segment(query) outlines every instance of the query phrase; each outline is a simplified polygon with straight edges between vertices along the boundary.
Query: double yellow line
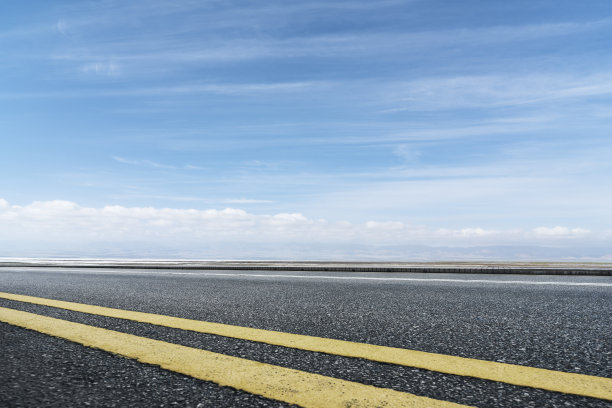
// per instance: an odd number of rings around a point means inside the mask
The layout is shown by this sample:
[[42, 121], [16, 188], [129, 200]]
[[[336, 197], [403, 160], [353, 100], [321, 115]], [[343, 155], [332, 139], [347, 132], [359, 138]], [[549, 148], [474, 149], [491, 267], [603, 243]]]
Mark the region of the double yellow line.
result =
[[[366, 407], [377, 406], [410, 407], [457, 407], [461, 405], [300, 371], [150, 339], [6, 308], [0, 308], [0, 321], [23, 327], [124, 356], [207, 381], [239, 389], [266, 397], [306, 407]], [[280, 346], [420, 368], [450, 374], [473, 377], [559, 392], [612, 400], [612, 379], [432, 353], [309, 336], [228, 325], [42, 298], [0, 292], [0, 298], [168, 327], [265, 343]]]

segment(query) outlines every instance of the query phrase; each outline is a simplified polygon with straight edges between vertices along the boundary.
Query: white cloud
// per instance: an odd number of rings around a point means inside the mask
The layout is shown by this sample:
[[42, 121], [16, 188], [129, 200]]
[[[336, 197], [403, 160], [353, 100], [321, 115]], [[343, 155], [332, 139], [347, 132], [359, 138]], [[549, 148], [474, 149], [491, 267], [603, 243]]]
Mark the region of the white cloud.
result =
[[465, 237], [482, 237], [490, 235], [493, 235], [497, 233], [496, 231], [491, 231], [485, 230], [481, 228], [464, 228], [460, 230], [459, 231], [459, 235]]
[[84, 207], [69, 201], [38, 201], [25, 206], [13, 205], [0, 198], [0, 256], [93, 257], [245, 259], [426, 260], [453, 259], [542, 259], [561, 260], [580, 259], [603, 260], [612, 256], [609, 251], [612, 238], [610, 232], [594, 233], [578, 227], [539, 227], [532, 229], [495, 230], [476, 226], [461, 228], [432, 228], [410, 224], [402, 221], [371, 221], [360, 223], [309, 218], [300, 213], [254, 214], [236, 208], [216, 209], [192, 209], [110, 206], [100, 207]]
[[571, 228], [559, 226], [554, 227], [539, 227], [532, 229], [536, 236], [551, 237], [578, 237], [586, 235], [590, 233], [589, 229], [579, 228]]
[[287, 224], [306, 223], [310, 223], [310, 221], [300, 213], [280, 213], [275, 215], [271, 217], [272, 222], [278, 224]]
[[371, 221], [365, 222], [365, 227], [368, 229], [390, 230], [388, 231], [397, 230], [401, 230], [407, 227], [403, 222], [395, 222], [391, 221], [383, 222]]
[[479, 227], [470, 227], [455, 229], [434, 229], [398, 221], [370, 221], [363, 223], [336, 222], [310, 219], [299, 213], [282, 213], [270, 215], [253, 214], [240, 209], [192, 209], [110, 206], [100, 208], [84, 207], [69, 201], [37, 201], [25, 206], [12, 205], [0, 198], [0, 239], [10, 239], [40, 241], [60, 241], [81, 243], [101, 241], [140, 241], [179, 246], [185, 244], [218, 242], [239, 243], [348, 243], [368, 245], [453, 245], [545, 243], [560, 237], [597, 238], [596, 234], [582, 228], [552, 227], [538, 227], [531, 230], [491, 230]]

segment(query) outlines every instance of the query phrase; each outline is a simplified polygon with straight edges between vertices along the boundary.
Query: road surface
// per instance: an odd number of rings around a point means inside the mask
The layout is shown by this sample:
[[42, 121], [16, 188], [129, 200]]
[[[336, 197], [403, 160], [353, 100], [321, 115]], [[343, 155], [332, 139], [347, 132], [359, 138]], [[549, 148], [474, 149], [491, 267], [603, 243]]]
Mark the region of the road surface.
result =
[[[433, 399], [416, 401], [430, 407], [439, 400], [464, 406], [495, 407], [609, 407], [612, 396], [612, 278], [603, 276], [546, 276], [520, 275], [248, 271], [26, 268], [0, 267], [0, 406], [254, 406], [269, 407], [298, 405], [311, 406], [339, 387], [352, 396], [354, 407], [362, 392], [367, 398], [411, 398], [416, 395]], [[133, 334], [145, 349], [156, 350], [151, 358], [175, 358], [182, 353], [199, 353], [194, 360], [216, 359], [206, 382], [182, 367], [192, 366], [188, 358], [177, 370], [160, 368], [166, 361], [150, 360], [126, 348], [131, 339], [123, 334]], [[152, 314], [205, 322], [201, 332], [150, 321]], [[266, 393], [276, 375], [285, 380], [295, 375], [295, 399], [281, 387]], [[548, 370], [527, 370], [525, 374], [511, 375], [517, 365]], [[138, 311], [144, 314], [130, 320], [125, 311]], [[407, 361], [393, 354], [398, 348], [405, 352]], [[237, 358], [224, 360], [202, 350]], [[316, 337], [312, 347], [310, 337], [291, 337], [291, 333]], [[108, 346], [95, 343], [109, 334]], [[376, 355], [391, 355], [384, 363]], [[73, 339], [81, 328], [85, 337]], [[558, 388], [557, 392], [546, 390], [548, 384]], [[74, 321], [88, 326], [70, 326]], [[281, 339], [277, 332], [290, 333]], [[322, 387], [312, 394], [314, 385]]]

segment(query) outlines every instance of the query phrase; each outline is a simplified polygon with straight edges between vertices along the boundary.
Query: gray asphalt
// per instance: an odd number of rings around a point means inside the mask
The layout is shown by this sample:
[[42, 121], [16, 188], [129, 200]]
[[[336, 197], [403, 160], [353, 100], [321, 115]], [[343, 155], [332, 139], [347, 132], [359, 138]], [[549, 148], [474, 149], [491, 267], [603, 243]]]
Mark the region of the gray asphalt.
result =
[[[381, 274], [238, 271], [191, 271], [31, 268], [0, 268], [0, 291], [260, 328], [370, 343], [608, 377], [612, 377], [612, 277], [428, 274], [402, 273]], [[287, 405], [191, 378], [6, 324], [0, 324], [1, 353], [0, 370], [0, 402], [6, 406], [201, 406], [283, 406]], [[481, 407], [610, 407], [610, 402], [409, 368], [321, 354], [166, 328], [9, 301], [0, 301], [0, 305], [93, 325], [358, 382]]]

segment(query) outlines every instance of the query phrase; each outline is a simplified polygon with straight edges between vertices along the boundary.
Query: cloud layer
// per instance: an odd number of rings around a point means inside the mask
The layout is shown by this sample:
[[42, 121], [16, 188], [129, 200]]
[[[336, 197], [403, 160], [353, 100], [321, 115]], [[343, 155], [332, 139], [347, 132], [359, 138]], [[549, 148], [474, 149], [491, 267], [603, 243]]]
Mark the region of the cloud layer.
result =
[[[103, 242], [125, 247], [133, 246], [132, 255], [149, 257], [151, 248], [162, 246], [183, 253], [187, 251], [194, 257], [207, 257], [206, 249], [212, 246], [217, 254], [236, 259], [242, 258], [244, 254], [255, 253], [263, 247], [268, 248], [262, 257], [275, 258], [272, 248], [278, 248], [277, 254], [287, 253], [282, 248], [299, 246], [302, 259], [328, 258], [333, 253], [336, 258], [354, 258], [356, 248], [377, 248], [378, 257], [396, 259], [402, 257], [402, 248], [418, 246], [462, 248], [467, 255], [476, 248], [503, 245], [520, 245], [564, 247], [577, 247], [610, 241], [612, 234], [604, 232], [595, 233], [581, 227], [539, 226], [529, 230], [491, 230], [475, 227], [458, 229], [430, 228], [412, 225], [397, 221], [386, 222], [370, 221], [363, 223], [333, 222], [322, 219], [315, 220], [298, 213], [280, 213], [271, 215], [253, 214], [236, 208], [214, 209], [187, 209], [110, 206], [100, 208], [84, 207], [69, 201], [37, 201], [25, 206], [13, 205], [0, 198], [0, 240], [33, 243], [42, 247], [53, 247], [58, 244], [67, 245], [87, 256], [87, 246]], [[322, 246], [334, 251], [318, 252]]]

